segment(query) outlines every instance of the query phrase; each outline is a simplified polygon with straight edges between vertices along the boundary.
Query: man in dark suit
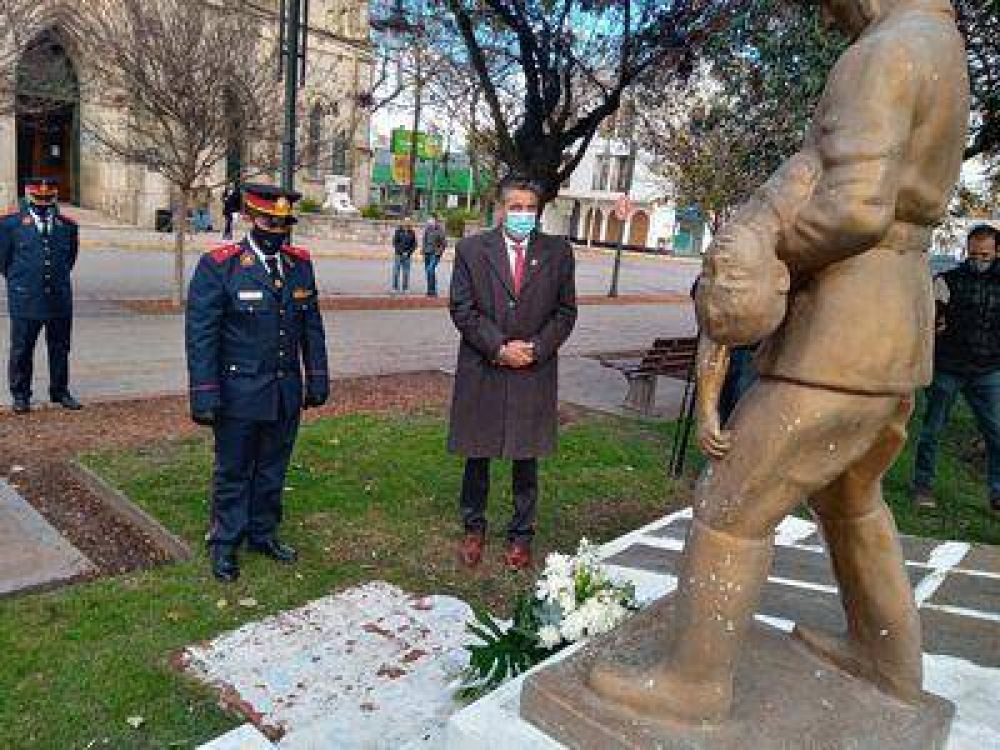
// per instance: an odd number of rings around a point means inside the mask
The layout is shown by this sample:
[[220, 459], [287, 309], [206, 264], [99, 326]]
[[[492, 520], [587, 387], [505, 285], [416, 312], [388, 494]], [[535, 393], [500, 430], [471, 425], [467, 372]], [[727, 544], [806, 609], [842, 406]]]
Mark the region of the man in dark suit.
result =
[[244, 207], [254, 226], [242, 242], [222, 246], [202, 257], [190, 284], [186, 321], [186, 341], [192, 418], [195, 422], [213, 427], [215, 439], [215, 467], [209, 543], [213, 575], [224, 582], [234, 581], [239, 573], [236, 549], [245, 537], [250, 549], [287, 564], [297, 559], [295, 549], [277, 540], [276, 531], [282, 515], [281, 499], [287, 469], [298, 428], [301, 409], [324, 404], [329, 390], [325, 336], [314, 272], [308, 251], [287, 244], [289, 228], [295, 221], [291, 207], [300, 195], [262, 184], [244, 186]]
[[574, 260], [571, 244], [562, 238], [545, 235], [537, 229], [541, 190], [530, 181], [509, 177], [501, 184], [502, 226], [460, 241], [457, 248], [451, 287], [450, 314], [461, 335], [450, 423], [449, 450], [467, 457], [460, 500], [465, 535], [459, 550], [460, 561], [472, 568], [480, 562], [485, 541], [490, 458], [513, 459], [514, 514], [507, 529], [506, 565], [516, 571], [530, 566], [538, 493], [537, 459], [555, 450], [557, 433], [557, 352], [572, 332], [577, 317]]
[[57, 213], [58, 186], [51, 178], [34, 178], [27, 181], [25, 187], [25, 208], [0, 218], [0, 271], [6, 279], [11, 332], [9, 367], [9, 382], [15, 414], [27, 414], [30, 410], [34, 347], [40, 333], [44, 327], [48, 353], [50, 377], [49, 394], [52, 402], [74, 411], [83, 407], [69, 392], [69, 357], [72, 323], [72, 298], [71, 273], [78, 255], [78, 227], [73, 221]]

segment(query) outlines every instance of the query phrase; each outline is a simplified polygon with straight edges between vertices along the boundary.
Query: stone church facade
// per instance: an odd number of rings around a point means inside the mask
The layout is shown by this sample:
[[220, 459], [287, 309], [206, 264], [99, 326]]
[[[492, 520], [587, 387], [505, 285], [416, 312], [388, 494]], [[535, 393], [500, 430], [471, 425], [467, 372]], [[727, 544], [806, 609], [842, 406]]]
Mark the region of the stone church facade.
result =
[[[66, 105], [42, 115], [18, 113], [13, 105], [18, 94], [15, 83], [0, 87], [0, 153], [0, 209], [17, 201], [24, 178], [38, 174], [60, 179], [62, 202], [96, 209], [129, 224], [153, 228], [157, 210], [170, 208], [173, 198], [169, 184], [161, 176], [141, 165], [122, 162], [103, 151], [86, 131], [85, 123], [115, 116], [101, 107], [75, 81], [87, 80], [86, 61], [74, 49], [72, 33], [76, 2], [56, 3], [33, 47], [46, 55], [61, 56], [74, 81]], [[360, 208], [369, 202], [372, 151], [369, 144], [370, 114], [358, 101], [358, 94], [368, 90], [372, 74], [372, 53], [369, 40], [367, 0], [311, 0], [309, 4], [309, 74], [299, 96], [299, 141], [302, 165], [296, 177], [296, 188], [322, 204], [326, 178], [331, 175], [350, 176], [353, 204]], [[235, 168], [233, 164], [219, 163], [213, 182], [220, 182]], [[254, 4], [274, 10], [276, 29], [278, 0], [261, 0]], [[214, 191], [211, 209], [218, 212], [220, 188]]]

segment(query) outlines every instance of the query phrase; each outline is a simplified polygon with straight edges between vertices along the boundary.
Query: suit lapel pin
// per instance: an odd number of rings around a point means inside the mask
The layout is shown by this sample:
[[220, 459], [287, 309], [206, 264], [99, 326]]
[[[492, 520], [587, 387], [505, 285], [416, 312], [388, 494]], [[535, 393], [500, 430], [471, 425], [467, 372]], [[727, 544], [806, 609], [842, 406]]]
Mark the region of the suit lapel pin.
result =
[[537, 266], [539, 262], [537, 258], [534, 259], [533, 258], [530, 264], [533, 267]]

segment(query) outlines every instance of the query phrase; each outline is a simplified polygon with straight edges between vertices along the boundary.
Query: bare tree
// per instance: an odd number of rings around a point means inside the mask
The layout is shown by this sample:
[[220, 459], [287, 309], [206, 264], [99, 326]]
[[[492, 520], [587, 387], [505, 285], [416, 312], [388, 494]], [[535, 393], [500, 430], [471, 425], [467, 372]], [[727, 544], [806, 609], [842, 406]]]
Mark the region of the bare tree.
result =
[[276, 162], [282, 98], [275, 82], [274, 44], [264, 17], [234, 2], [208, 3], [197, 0], [82, 0], [79, 25], [79, 42], [85, 50], [93, 78], [87, 82], [93, 97], [99, 92], [103, 106], [100, 118], [83, 124], [105, 150], [124, 161], [142, 164], [164, 176], [180, 196], [174, 207], [175, 249], [175, 302], [182, 302], [184, 291], [184, 237], [193, 190], [197, 184], [211, 186], [213, 173], [235, 143], [253, 144], [245, 153], [248, 162], [269, 170]]

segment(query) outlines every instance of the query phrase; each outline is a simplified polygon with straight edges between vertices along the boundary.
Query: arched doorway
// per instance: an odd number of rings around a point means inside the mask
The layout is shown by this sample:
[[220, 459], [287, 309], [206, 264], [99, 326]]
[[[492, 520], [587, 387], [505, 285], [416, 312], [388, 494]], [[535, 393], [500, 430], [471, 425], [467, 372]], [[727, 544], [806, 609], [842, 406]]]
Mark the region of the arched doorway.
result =
[[630, 246], [643, 247], [647, 245], [650, 223], [649, 215], [644, 211], [641, 210], [634, 213], [631, 219], [628, 243]]
[[608, 215], [608, 222], [605, 240], [612, 243], [617, 243], [622, 239], [624, 228], [624, 224], [613, 211]]
[[58, 33], [50, 30], [42, 33], [24, 52], [17, 64], [16, 121], [18, 194], [22, 194], [25, 180], [33, 176], [50, 177], [59, 181], [61, 200], [79, 204], [80, 126], [80, 95], [78, 78], [74, 66]]

